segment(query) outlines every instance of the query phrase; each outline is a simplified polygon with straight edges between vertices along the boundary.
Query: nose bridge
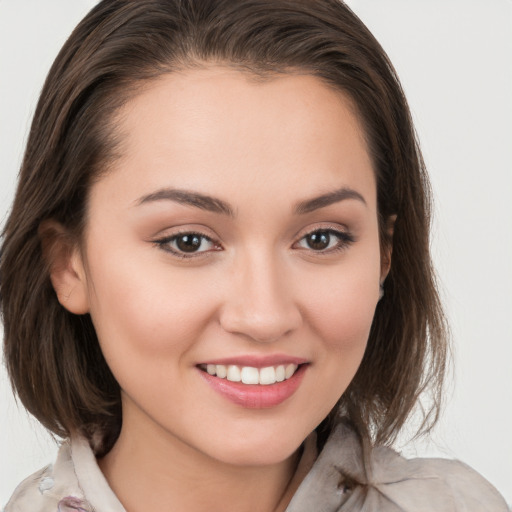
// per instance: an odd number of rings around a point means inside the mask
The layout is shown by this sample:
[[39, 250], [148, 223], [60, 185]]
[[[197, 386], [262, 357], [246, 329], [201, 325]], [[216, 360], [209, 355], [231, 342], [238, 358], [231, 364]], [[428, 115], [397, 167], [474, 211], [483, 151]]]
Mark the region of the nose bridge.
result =
[[244, 251], [237, 259], [231, 280], [232, 284], [221, 317], [221, 323], [225, 330], [244, 335], [260, 342], [274, 341], [297, 328], [302, 321], [300, 312], [293, 293], [293, 284], [285, 263], [271, 248], [265, 248], [260, 246]]

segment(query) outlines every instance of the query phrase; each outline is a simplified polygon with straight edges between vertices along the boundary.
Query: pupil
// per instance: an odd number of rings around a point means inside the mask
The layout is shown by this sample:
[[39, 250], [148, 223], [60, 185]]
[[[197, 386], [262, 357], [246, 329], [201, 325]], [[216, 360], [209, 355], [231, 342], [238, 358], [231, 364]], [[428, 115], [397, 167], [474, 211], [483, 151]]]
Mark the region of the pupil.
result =
[[330, 235], [328, 231], [319, 231], [308, 235], [307, 240], [308, 246], [312, 249], [316, 250], [320, 250], [324, 249], [328, 247], [330, 242]]
[[182, 235], [177, 239], [176, 243], [179, 249], [184, 252], [194, 252], [200, 247], [201, 243], [201, 238], [196, 235]]

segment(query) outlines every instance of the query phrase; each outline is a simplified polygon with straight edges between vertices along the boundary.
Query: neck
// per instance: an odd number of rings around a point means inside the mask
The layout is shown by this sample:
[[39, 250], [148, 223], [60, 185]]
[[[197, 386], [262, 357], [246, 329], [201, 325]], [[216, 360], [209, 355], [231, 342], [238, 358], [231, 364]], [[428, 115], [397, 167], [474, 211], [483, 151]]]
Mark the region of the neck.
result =
[[119, 438], [112, 450], [98, 463], [111, 487], [128, 512], [140, 512], [148, 510], [168, 509], [171, 502], [174, 510], [185, 510], [189, 512], [283, 512], [300, 482], [301, 478], [292, 478], [296, 470], [300, 453], [296, 452], [283, 461], [274, 464], [253, 466], [230, 464], [210, 457], [174, 437], [157, 435], [156, 431], [133, 432], [125, 423]]

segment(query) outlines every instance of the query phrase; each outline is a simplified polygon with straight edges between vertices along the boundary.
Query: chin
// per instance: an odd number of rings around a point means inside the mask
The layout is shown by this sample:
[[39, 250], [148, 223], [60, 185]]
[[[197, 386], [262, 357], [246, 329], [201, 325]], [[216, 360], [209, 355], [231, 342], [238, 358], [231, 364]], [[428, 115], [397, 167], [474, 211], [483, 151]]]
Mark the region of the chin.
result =
[[214, 445], [213, 449], [210, 449], [210, 456], [227, 464], [238, 466], [261, 466], [278, 464], [284, 461], [293, 455], [301, 445], [309, 433], [303, 434], [298, 433], [294, 435], [289, 430], [280, 434], [272, 434], [267, 431], [266, 435], [262, 435], [253, 436], [249, 434], [243, 436], [239, 435], [227, 435], [225, 441], [232, 441], [228, 443], [222, 442]]

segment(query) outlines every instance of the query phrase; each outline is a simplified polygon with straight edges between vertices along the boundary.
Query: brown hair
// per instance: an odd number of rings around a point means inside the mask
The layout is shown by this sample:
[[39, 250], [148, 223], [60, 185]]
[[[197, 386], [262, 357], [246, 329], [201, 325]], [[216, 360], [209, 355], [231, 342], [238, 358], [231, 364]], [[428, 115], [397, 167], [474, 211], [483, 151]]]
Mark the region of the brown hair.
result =
[[429, 186], [404, 94], [386, 54], [362, 22], [340, 0], [102, 0], [78, 25], [60, 52], [49, 73], [35, 113], [20, 174], [15, 200], [4, 230], [0, 267], [0, 299], [5, 332], [5, 359], [13, 387], [26, 408], [49, 430], [62, 437], [78, 431], [92, 439], [94, 433], [101, 432], [105, 443], [100, 452], [106, 452], [117, 438], [121, 423], [120, 390], [103, 357], [89, 315], [72, 315], [58, 303], [43, 256], [38, 229], [43, 219], [56, 219], [79, 241], [86, 218], [87, 194], [92, 181], [108, 169], [108, 163], [116, 158], [115, 115], [144, 82], [173, 71], [214, 62], [233, 67], [263, 79], [295, 70], [309, 73], [348, 95], [356, 106], [367, 140], [376, 173], [381, 243], [383, 250], [390, 244], [388, 219], [396, 214], [391, 268], [385, 284], [385, 295], [377, 307], [365, 355], [356, 376], [323, 426], [326, 434], [340, 413], [354, 421], [363, 435], [379, 443], [392, 441], [418, 402], [420, 394], [427, 389], [431, 392], [420, 430], [427, 431], [438, 417], [447, 348], [445, 323], [438, 297], [429, 252]]

